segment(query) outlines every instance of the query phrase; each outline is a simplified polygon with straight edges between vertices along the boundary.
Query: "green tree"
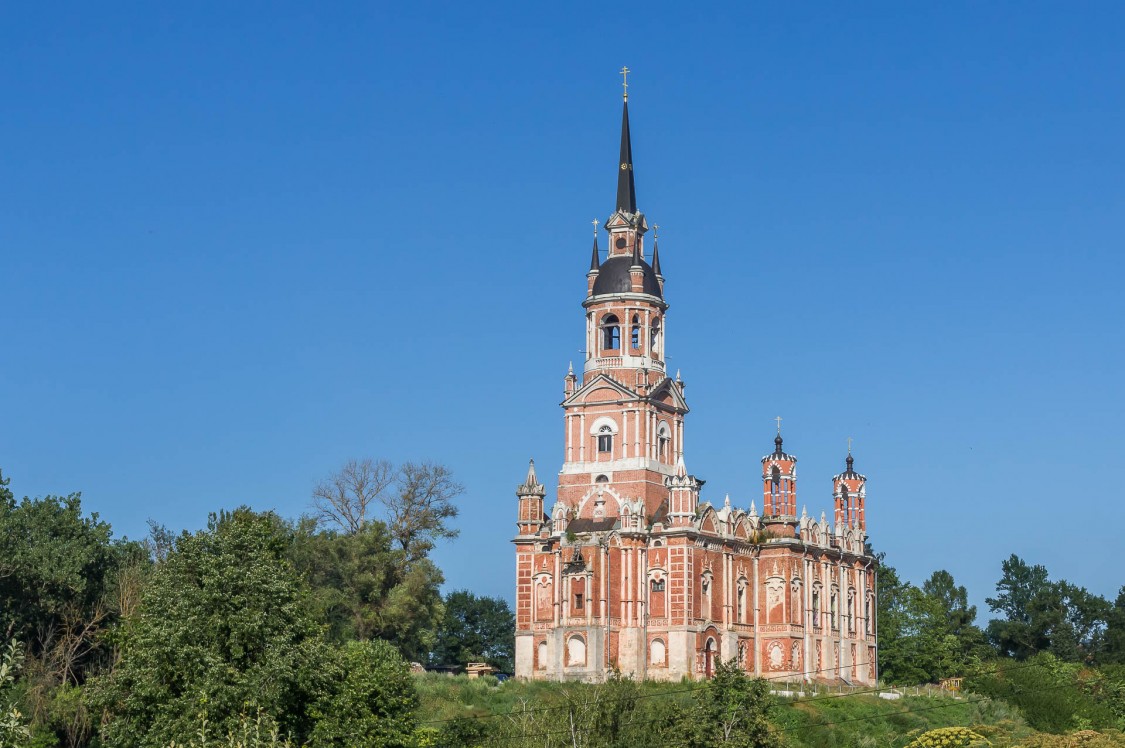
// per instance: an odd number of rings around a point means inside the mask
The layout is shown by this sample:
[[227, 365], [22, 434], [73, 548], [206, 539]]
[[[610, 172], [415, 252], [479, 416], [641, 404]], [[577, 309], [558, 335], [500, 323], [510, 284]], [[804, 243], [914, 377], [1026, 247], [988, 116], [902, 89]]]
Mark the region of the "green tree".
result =
[[1125, 665], [1125, 585], [1119, 591], [1112, 609], [1107, 612], [1107, 623], [1105, 635], [1105, 649], [1104, 658], [1106, 662]]
[[312, 589], [312, 603], [318, 619], [327, 624], [332, 639], [340, 643], [354, 639], [382, 638], [392, 642], [409, 659], [421, 661], [434, 645], [436, 633], [442, 614], [440, 586], [444, 579], [439, 569], [427, 558], [408, 565], [404, 552], [396, 548], [386, 525], [379, 520], [369, 520], [353, 533], [318, 529], [314, 521], [304, 520], [290, 527], [291, 539], [288, 555]]
[[505, 674], [513, 671], [515, 618], [506, 601], [500, 598], [479, 596], [463, 590], [449, 593], [444, 599], [444, 615], [437, 633], [436, 643], [430, 657], [431, 664], [445, 666], [463, 666], [472, 661], [486, 661]]
[[1049, 579], [1046, 568], [1040, 565], [1030, 566], [1014, 554], [1002, 564], [1002, 576], [997, 585], [997, 597], [985, 599], [993, 611], [1001, 613], [1004, 617], [990, 621], [987, 631], [989, 638], [1002, 654], [1024, 659], [1040, 652], [1051, 652], [1063, 660], [1095, 663], [1101, 658], [1108, 633], [1108, 624], [1114, 608], [1106, 600], [1064, 580], [1053, 582]]
[[316, 723], [308, 742], [309, 748], [411, 748], [414, 744], [418, 698], [407, 664], [390, 644], [380, 641], [370, 642], [350, 642], [345, 645], [332, 670], [329, 692], [312, 710]]
[[243, 508], [211, 517], [205, 530], [192, 534], [184, 533], [154, 572], [137, 611], [122, 636], [120, 661], [114, 671], [96, 682], [93, 702], [106, 715], [102, 735], [106, 746], [159, 747], [192, 735], [201, 716], [220, 732], [237, 729], [240, 716], [261, 710], [285, 732], [304, 740], [312, 726], [306, 707], [325, 692], [324, 672], [332, 657], [307, 606], [307, 591], [285, 555], [289, 542], [277, 517]]
[[16, 637], [28, 643], [31, 655], [36, 658], [47, 654], [58, 658], [57, 666], [63, 680], [77, 683], [85, 666], [97, 653], [97, 645], [92, 634], [105, 627], [112, 612], [112, 603], [108, 594], [113, 585], [115, 572], [122, 564], [129, 548], [113, 544], [111, 528], [95, 514], [83, 517], [80, 494], [34, 499], [25, 498], [17, 504], [5, 488], [6, 495], [0, 500], [0, 630], [8, 637]]
[[0, 475], [0, 632], [28, 643], [22, 690], [22, 710], [30, 716], [35, 740], [72, 747], [86, 744], [93, 730], [93, 721], [82, 698], [82, 687], [89, 677], [113, 665], [115, 629], [138, 596], [148, 561], [140, 544], [112, 539], [111, 527], [95, 514], [83, 515], [79, 493], [65, 497], [25, 498], [17, 504], [5, 478]]
[[709, 748], [713, 746], [736, 746], [740, 748], [771, 748], [784, 746], [782, 739], [769, 724], [768, 717], [774, 705], [767, 681], [748, 677], [735, 659], [716, 667], [713, 678], [696, 695], [694, 709], [689, 711], [685, 725], [687, 732], [683, 739], [685, 745], [694, 748]]
[[937, 603], [933, 624], [942, 628], [956, 639], [959, 651], [958, 658], [962, 667], [993, 654], [985, 639], [984, 632], [975, 623], [978, 609], [968, 603], [967, 588], [956, 584], [953, 577], [947, 570], [937, 570], [923, 583], [922, 592]]
[[972, 623], [976, 609], [968, 605], [966, 588], [957, 586], [949, 572], [937, 571], [920, 588], [899, 579], [897, 571], [885, 563], [881, 554], [877, 581], [879, 605], [879, 671], [883, 679], [891, 683], [902, 685], [937, 682], [943, 678], [963, 674], [975, 660], [988, 653], [981, 631]]
[[1002, 565], [1002, 575], [996, 586], [997, 594], [995, 598], [985, 598], [991, 610], [1002, 614], [1004, 618], [991, 620], [986, 630], [988, 637], [1003, 655], [1022, 659], [1049, 648], [1050, 640], [1043, 616], [1044, 612], [1056, 607], [1054, 601], [1055, 591], [1049, 581], [1046, 568], [1041, 565], [1030, 566], [1013, 553]]
[[1051, 642], [1050, 651], [1065, 661], [1095, 664], [1101, 660], [1105, 644], [1107, 622], [1112, 610], [1110, 603], [1103, 598], [1090, 592], [1084, 588], [1069, 583], [1064, 580], [1054, 585], [1058, 607], [1051, 611], [1049, 629]]

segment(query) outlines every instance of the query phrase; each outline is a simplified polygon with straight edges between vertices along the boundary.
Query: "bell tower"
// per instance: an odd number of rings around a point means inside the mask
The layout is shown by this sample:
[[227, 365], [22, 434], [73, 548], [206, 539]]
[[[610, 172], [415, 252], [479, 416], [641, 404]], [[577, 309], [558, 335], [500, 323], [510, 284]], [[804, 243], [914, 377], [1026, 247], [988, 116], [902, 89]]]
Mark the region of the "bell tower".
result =
[[796, 511], [796, 457], [785, 452], [780, 427], [781, 418], [777, 417], [778, 431], [774, 441], [775, 447], [774, 452], [762, 458], [764, 491], [763, 498], [763, 523], [774, 536], [793, 537], [796, 533], [798, 519]]
[[862, 530], [866, 530], [865, 513], [866, 485], [866, 477], [854, 471], [854, 460], [851, 451], [849, 438], [849, 449], [846, 461], [846, 468], [844, 472], [833, 477], [833, 493], [835, 510], [834, 521], [836, 525], [855, 526]]
[[602, 224], [609, 244], [604, 256], [599, 248], [596, 222], [594, 243], [586, 278], [584, 359], [580, 376], [568, 381], [564, 400], [565, 452], [558, 497], [577, 517], [605, 520], [615, 517], [624, 500], [642, 500], [649, 519], [669, 497], [665, 479], [675, 475], [675, 466], [683, 454], [684, 417], [688, 410], [684, 397], [684, 383], [667, 375], [665, 351], [667, 305], [655, 240], [650, 257], [644, 244], [649, 225], [637, 202], [627, 93], [623, 103], [618, 161], [615, 169], [617, 186], [614, 210]]

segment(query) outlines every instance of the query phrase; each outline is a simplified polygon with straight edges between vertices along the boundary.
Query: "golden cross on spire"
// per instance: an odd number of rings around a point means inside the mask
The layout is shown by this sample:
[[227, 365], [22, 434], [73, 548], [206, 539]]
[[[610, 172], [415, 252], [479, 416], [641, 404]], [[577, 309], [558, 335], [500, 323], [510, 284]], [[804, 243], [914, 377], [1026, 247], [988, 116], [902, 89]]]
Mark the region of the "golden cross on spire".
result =
[[628, 94], [627, 91], [628, 86], [627, 81], [627, 74], [631, 72], [628, 68], [623, 66], [619, 74], [623, 75], [624, 100], [627, 101]]
[[852, 437], [848, 437], [847, 439], [848, 445], [848, 454], [851, 455], [852, 449], [852, 441], [853, 441]]
[[779, 436], [780, 434], [782, 417], [779, 416], [774, 419], [777, 421], [777, 432]]
[[595, 237], [597, 236], [597, 230], [599, 223], [600, 223], [598, 219], [595, 219], [591, 222], [594, 228], [593, 232]]

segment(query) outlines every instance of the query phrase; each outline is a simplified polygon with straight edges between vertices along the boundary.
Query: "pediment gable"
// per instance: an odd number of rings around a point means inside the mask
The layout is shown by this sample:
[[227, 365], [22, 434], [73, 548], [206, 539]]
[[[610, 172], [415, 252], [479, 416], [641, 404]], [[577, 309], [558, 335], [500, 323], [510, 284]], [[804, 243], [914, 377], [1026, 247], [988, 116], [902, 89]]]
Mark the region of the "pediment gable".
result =
[[656, 386], [649, 398], [654, 401], [659, 401], [667, 398], [672, 408], [685, 412], [690, 411], [680, 389], [671, 378], [665, 377], [665, 379]]
[[563, 401], [562, 406], [566, 406], [586, 403], [588, 397], [598, 389], [610, 389], [619, 394], [620, 399], [635, 400], [639, 399], [638, 394], [614, 379], [604, 374], [600, 374], [585, 384]]

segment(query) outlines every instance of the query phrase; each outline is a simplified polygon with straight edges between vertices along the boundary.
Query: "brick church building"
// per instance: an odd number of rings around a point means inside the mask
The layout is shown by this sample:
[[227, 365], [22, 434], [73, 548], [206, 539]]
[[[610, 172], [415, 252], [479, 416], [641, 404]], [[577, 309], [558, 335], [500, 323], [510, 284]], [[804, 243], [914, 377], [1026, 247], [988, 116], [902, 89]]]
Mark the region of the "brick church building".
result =
[[683, 444], [688, 406], [681, 376], [669, 377], [665, 357], [668, 306], [656, 239], [649, 252], [644, 244], [649, 225], [637, 208], [626, 94], [622, 122], [616, 208], [606, 222], [608, 257], [602, 261], [595, 235], [584, 299], [586, 355], [580, 374], [570, 370], [564, 380], [564, 456], [555, 503], [548, 513], [544, 505], [546, 492], [532, 465], [518, 490], [516, 676], [529, 679], [602, 680], [613, 666], [635, 677], [662, 680], [709, 677], [717, 664], [735, 658], [749, 674], [782, 679], [873, 683], [876, 678], [876, 560], [865, 552], [865, 476], [855, 472], [849, 450], [844, 471], [832, 478], [832, 513], [814, 518], [798, 507], [796, 457], [784, 450], [780, 426], [771, 452], [763, 457], [761, 512], [752, 500], [748, 510], [733, 507], [729, 497], [714, 504], [701, 498], [704, 481], [687, 472]]

